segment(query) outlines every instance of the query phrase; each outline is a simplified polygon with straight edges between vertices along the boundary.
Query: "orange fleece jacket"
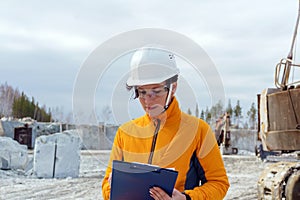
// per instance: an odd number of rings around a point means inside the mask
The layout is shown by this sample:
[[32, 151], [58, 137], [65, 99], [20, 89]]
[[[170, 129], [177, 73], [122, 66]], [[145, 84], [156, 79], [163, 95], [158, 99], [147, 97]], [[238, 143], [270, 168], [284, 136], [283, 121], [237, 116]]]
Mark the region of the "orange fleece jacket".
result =
[[[175, 97], [166, 112], [161, 116], [162, 122], [157, 138], [152, 164], [167, 168], [174, 168], [179, 172], [175, 187], [179, 191], [184, 192], [190, 196], [192, 200], [198, 200], [207, 199], [216, 200], [224, 198], [229, 187], [228, 179], [224, 165], [214, 134], [208, 124], [202, 120], [184, 113], [180, 109]], [[107, 169], [102, 184], [102, 195], [105, 200], [109, 200], [110, 194], [110, 186], [108, 179], [111, 172], [111, 166], [112, 160], [123, 160], [129, 162], [136, 162], [147, 163], [150, 153], [155, 125], [147, 114], [141, 117], [126, 123], [119, 127], [115, 137]], [[189, 169], [190, 159], [194, 152], [196, 152], [197, 157], [204, 171], [207, 182], [191, 190], [185, 190], [186, 175]]]

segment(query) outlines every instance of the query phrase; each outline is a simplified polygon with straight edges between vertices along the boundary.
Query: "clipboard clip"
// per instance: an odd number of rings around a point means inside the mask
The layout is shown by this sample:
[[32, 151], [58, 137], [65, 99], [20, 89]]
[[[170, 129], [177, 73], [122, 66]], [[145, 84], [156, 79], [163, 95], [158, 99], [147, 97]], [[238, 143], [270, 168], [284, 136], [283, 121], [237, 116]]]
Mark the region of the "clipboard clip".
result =
[[130, 164], [130, 168], [133, 169], [141, 170], [151, 172], [155, 172], [160, 173], [161, 168], [157, 166], [153, 165], [146, 164], [134, 162], [133, 162], [131, 163]]

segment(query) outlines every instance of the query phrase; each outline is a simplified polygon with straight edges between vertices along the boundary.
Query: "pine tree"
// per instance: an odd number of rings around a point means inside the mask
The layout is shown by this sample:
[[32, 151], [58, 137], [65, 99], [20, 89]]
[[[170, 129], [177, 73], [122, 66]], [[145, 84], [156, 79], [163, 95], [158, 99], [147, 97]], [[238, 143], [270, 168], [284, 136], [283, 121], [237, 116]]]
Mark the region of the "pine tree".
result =
[[233, 111], [236, 122], [237, 128], [239, 127], [240, 118], [242, 118], [242, 109], [240, 105], [240, 101], [238, 100], [237, 99], [237, 103]]
[[229, 98], [228, 103], [226, 110], [227, 114], [229, 114], [231, 117], [233, 114], [233, 110], [231, 105], [231, 101]]
[[212, 121], [213, 119], [217, 119], [219, 116], [223, 115], [224, 111], [223, 109], [223, 105], [221, 101], [218, 102], [218, 103], [213, 106], [212, 107], [210, 113], [211, 111], [211, 117]]
[[212, 115], [208, 108], [209, 107], [206, 107], [205, 116], [205, 121], [210, 124], [211, 123]]
[[199, 116], [199, 111], [198, 104], [196, 104], [195, 116], [198, 118]]
[[191, 108], [188, 108], [187, 113], [187, 114], [192, 115], [192, 113], [190, 109]]
[[14, 99], [12, 112], [13, 117], [18, 118], [29, 117], [38, 121], [44, 122], [52, 120], [51, 119], [51, 113], [47, 113], [45, 104], [42, 109], [39, 106], [37, 101], [36, 105], [33, 96], [31, 101], [30, 102], [27, 96], [26, 96], [24, 92], [22, 92], [21, 96], [18, 98], [16, 98]]
[[257, 110], [254, 103], [252, 103], [250, 109], [247, 113], [247, 115], [249, 119], [250, 128], [254, 129], [255, 127], [256, 120], [256, 116]]
[[202, 109], [200, 116], [201, 119], [205, 120], [205, 114], [203, 110]]

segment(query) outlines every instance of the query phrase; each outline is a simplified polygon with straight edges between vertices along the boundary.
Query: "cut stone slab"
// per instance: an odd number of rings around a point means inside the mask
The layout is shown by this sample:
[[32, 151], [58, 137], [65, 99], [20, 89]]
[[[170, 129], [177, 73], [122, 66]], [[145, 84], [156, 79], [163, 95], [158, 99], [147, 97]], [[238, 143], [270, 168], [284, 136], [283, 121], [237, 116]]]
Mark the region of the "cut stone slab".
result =
[[62, 133], [58, 133], [51, 135], [38, 137], [35, 142], [34, 157], [33, 166], [35, 175], [40, 178], [63, 178], [70, 177], [74, 178], [78, 177], [79, 173], [80, 163], [80, 157], [81, 141], [78, 135], [76, 130], [70, 130]]
[[27, 166], [29, 160], [27, 151], [27, 147], [28, 146], [19, 144], [18, 142], [9, 137], [0, 137], [0, 169], [8, 170], [9, 169], [20, 169], [24, 170]]

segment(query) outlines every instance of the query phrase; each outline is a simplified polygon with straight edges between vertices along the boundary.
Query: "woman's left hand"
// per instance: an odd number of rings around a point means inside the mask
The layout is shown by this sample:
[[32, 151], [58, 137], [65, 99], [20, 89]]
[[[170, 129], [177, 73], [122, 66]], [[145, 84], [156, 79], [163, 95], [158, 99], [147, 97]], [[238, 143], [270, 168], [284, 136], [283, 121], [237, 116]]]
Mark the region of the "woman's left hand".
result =
[[186, 200], [186, 199], [185, 195], [178, 191], [179, 190], [174, 189], [172, 193], [172, 197], [169, 196], [165, 191], [158, 187], [152, 187], [154, 188], [150, 188], [149, 193], [150, 191], [150, 196], [156, 200]]

